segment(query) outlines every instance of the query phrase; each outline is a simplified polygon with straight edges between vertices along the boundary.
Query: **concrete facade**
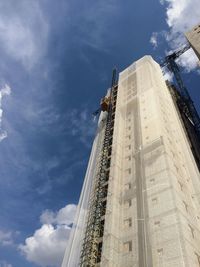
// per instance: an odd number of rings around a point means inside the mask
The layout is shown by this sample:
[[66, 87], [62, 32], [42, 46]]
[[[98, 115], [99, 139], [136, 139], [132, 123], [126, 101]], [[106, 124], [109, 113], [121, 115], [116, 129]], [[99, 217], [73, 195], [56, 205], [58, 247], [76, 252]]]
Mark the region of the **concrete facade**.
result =
[[185, 35], [188, 41], [193, 49], [195, 53], [199, 59], [200, 61], [200, 24], [196, 26], [191, 30], [185, 33]]
[[[166, 85], [159, 65], [149, 56], [145, 56], [120, 73], [119, 80], [112, 148], [104, 229], [102, 240], [101, 261], [95, 266], [110, 267], [200, 267], [200, 176], [184, 130], [170, 93]], [[78, 267], [82, 240], [87, 219], [87, 208], [89, 204], [89, 196], [92, 192], [92, 182], [98, 167], [98, 158], [101, 148], [104, 127], [102, 123], [106, 114], [101, 114], [97, 133], [93, 147], [73, 229], [63, 261], [62, 267]]]

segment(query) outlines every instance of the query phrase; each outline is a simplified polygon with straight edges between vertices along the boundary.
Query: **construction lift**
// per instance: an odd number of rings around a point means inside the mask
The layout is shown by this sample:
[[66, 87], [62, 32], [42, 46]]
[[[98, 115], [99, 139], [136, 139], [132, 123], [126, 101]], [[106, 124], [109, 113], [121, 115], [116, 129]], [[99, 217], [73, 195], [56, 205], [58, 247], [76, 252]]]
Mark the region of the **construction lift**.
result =
[[[102, 98], [100, 104], [100, 108], [98, 109], [94, 112], [92, 114], [94, 117], [95, 119], [96, 117], [101, 111], [105, 112], [103, 111], [108, 111], [109, 107], [110, 100], [110, 96], [106, 96]], [[112, 74], [111, 90], [114, 86], [118, 85], [117, 84], [117, 70], [118, 69], [114, 68]]]
[[109, 94], [109, 96], [104, 97], [101, 101], [101, 107], [95, 113], [95, 117], [101, 112], [99, 111], [107, 112], [107, 116], [104, 122], [104, 130], [105, 128], [103, 143], [101, 152], [99, 156], [99, 160], [97, 168], [98, 170], [94, 178], [92, 192], [90, 196], [88, 214], [84, 238], [83, 241], [81, 255], [79, 265], [81, 267], [96, 267], [101, 262], [102, 246], [102, 239], [104, 232], [105, 215], [106, 211], [107, 204], [108, 186], [111, 158], [115, 117], [116, 106], [118, 86], [116, 76], [116, 69], [113, 70], [112, 82]]

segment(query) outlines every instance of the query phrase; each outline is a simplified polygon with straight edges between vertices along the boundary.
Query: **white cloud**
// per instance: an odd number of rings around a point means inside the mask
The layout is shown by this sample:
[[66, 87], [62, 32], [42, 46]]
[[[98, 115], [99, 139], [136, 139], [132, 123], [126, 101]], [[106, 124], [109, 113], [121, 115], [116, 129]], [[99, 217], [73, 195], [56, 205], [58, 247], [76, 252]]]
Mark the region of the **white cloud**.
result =
[[7, 95], [10, 95], [11, 91], [11, 87], [10, 89], [9, 85], [5, 84], [4, 87], [3, 86], [0, 90], [0, 142], [7, 137], [7, 132], [2, 129], [2, 119], [3, 115], [2, 102], [2, 98]]
[[164, 70], [164, 77], [165, 81], [167, 81], [172, 82], [173, 80], [173, 74], [171, 72], [170, 73], [166, 67]]
[[25, 240], [25, 245], [21, 245], [19, 246], [20, 250], [24, 253], [28, 261], [33, 262], [39, 265], [40, 266], [60, 266], [61, 261], [64, 254], [64, 251], [66, 247], [66, 242], [69, 236], [70, 230], [70, 228], [66, 226], [64, 227], [54, 227], [53, 225], [49, 224], [43, 224], [41, 228], [35, 231], [34, 235], [30, 237]]
[[42, 223], [53, 224], [64, 225], [62, 224], [69, 225], [73, 222], [73, 220], [75, 213], [76, 209], [76, 205], [70, 204], [61, 209], [57, 212], [54, 212], [49, 210], [45, 210], [42, 214], [40, 218], [40, 220]]
[[199, 23], [200, 17], [199, 19], [200, 11], [200, 4], [199, 0], [189, 0], [191, 1], [185, 0], [165, 0], [164, 2], [167, 4], [166, 9], [166, 17], [167, 15], [166, 21], [171, 30], [171, 34], [179, 34], [183, 33], [191, 28], [196, 24]]
[[8, 95], [10, 95], [11, 91], [11, 87], [10, 89], [9, 85], [5, 84], [5, 85], [1, 90], [1, 96]]
[[189, 50], [185, 52], [185, 53], [181, 55], [177, 61], [180, 65], [184, 67], [187, 72], [189, 72], [197, 67], [198, 63], [198, 59], [196, 55], [194, 53], [192, 49], [189, 49]]
[[[164, 32], [157, 33], [160, 37], [164, 37], [168, 43], [171, 50], [177, 50], [181, 48], [187, 42], [184, 33], [200, 22], [200, 0], [163, 0], [159, 3], [163, 4], [166, 10], [166, 20], [169, 30]], [[179, 61], [182, 66], [186, 68], [187, 71], [190, 71], [196, 67], [197, 58], [192, 50], [187, 53], [185, 53]], [[154, 33], [151, 35], [153, 36], [156, 34]]]
[[25, 256], [28, 261], [33, 262], [43, 267], [48, 266], [60, 266], [62, 260], [69, 236], [71, 230], [70, 226], [73, 220], [75, 214], [76, 206], [72, 204], [70, 204], [56, 212], [54, 212], [49, 210], [45, 210], [41, 215], [40, 219], [43, 224], [40, 228], [36, 230], [33, 236], [26, 238], [24, 246], [22, 243], [19, 247], [20, 250]]
[[157, 32], [153, 32], [151, 38], [150, 37], [150, 42], [153, 46], [155, 49], [158, 45], [158, 33]]
[[[14, 244], [13, 243], [13, 237], [12, 237], [13, 235], [11, 231], [7, 231], [7, 232], [0, 230], [0, 245], [5, 246]], [[1, 264], [0, 266], [1, 267]]]
[[8, 137], [6, 136], [8, 136], [6, 131], [1, 131], [0, 136], [0, 142], [4, 139]]
[[12, 1], [2, 1], [0, 4], [0, 40], [1, 46], [8, 55], [12, 57], [16, 60], [21, 62], [28, 70], [37, 62], [44, 51], [46, 47], [48, 34], [48, 25], [46, 21], [39, 5], [37, 1], [30, 1], [22, 0], [14, 3], [16, 4], [13, 7]]
[[199, 23], [200, 19], [200, 1], [198, 0], [165, 0], [166, 6], [166, 21], [169, 27], [169, 30], [166, 34], [166, 38], [169, 43], [171, 48], [174, 49], [180, 48], [183, 44], [187, 43], [185, 38], [184, 33], [189, 30], [195, 25]]

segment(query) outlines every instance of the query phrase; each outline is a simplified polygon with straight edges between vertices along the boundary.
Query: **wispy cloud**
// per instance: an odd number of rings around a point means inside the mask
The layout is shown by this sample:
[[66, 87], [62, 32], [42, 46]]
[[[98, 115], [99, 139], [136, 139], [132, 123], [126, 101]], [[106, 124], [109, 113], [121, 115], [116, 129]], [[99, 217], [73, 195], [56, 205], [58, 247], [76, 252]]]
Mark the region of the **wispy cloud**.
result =
[[[105, 40], [111, 40], [114, 34], [110, 34], [110, 29], [113, 18], [119, 14], [120, 10], [120, 6], [118, 2], [114, 0], [102, 0], [100, 1], [95, 1], [91, 4], [86, 4], [83, 2], [80, 3], [81, 12], [77, 16], [72, 18], [74, 26], [77, 28], [78, 33], [75, 38], [78, 39], [78, 43], [81, 47], [88, 47], [94, 50], [106, 53], [108, 53], [110, 49], [109, 45], [110, 43], [109, 41], [105, 42]], [[81, 48], [81, 57], [89, 63], [90, 60]], [[77, 5], [72, 4], [71, 15], [74, 11], [74, 6], [77, 10]], [[74, 1], [71, 2], [75, 3]]]
[[81, 111], [74, 109], [70, 111], [67, 115], [67, 122], [70, 122], [68, 129], [72, 136], [74, 136], [78, 138], [80, 142], [81, 142], [87, 147], [89, 147], [91, 144], [91, 138], [94, 134], [95, 129], [96, 127], [96, 123], [93, 121], [92, 116], [88, 110], [83, 108]]
[[[154, 37], [156, 33], [157, 38], [164, 38], [167, 42], [171, 50], [176, 50], [181, 48], [186, 43], [186, 39], [184, 33], [192, 28], [192, 27], [200, 22], [200, 0], [163, 0], [159, 2], [161, 3], [165, 9], [166, 15], [166, 22], [169, 29], [161, 32], [153, 33], [151, 38], [155, 38]], [[187, 53], [185, 53], [179, 61], [182, 66], [186, 68], [187, 71], [190, 71], [196, 68], [198, 59], [192, 50]]]
[[153, 46], [155, 49], [158, 45], [158, 33], [157, 32], [153, 32], [151, 38], [150, 37], [150, 42]]
[[0, 267], [13, 267], [12, 264], [8, 263], [8, 262], [3, 260], [3, 262], [1, 259], [0, 263]]
[[3, 115], [2, 102], [2, 98], [7, 95], [10, 95], [11, 91], [11, 87], [10, 89], [9, 85], [5, 84], [0, 90], [0, 142], [7, 137], [7, 133], [6, 131], [2, 129], [2, 119]]
[[33, 126], [36, 122], [38, 128], [39, 126], [40, 130], [47, 131], [55, 136], [60, 135], [66, 135], [77, 138], [77, 140], [87, 147], [91, 147], [91, 138], [94, 134], [96, 127], [96, 122], [94, 122], [91, 111], [86, 107], [80, 105], [80, 109], [72, 108], [74, 109], [67, 110], [63, 113], [61, 113], [57, 110], [56, 110], [54, 106], [49, 105], [48, 107], [44, 107], [36, 109], [30, 107], [24, 115], [27, 121], [32, 121]]
[[30, 1], [22, 0], [17, 2], [9, 1], [1, 1], [0, 6], [0, 40], [1, 44], [0, 47], [3, 48], [7, 55], [20, 62], [28, 69], [32, 68], [33, 66], [39, 59], [44, 52], [47, 44], [48, 30], [48, 24], [40, 7], [38, 1]]
[[13, 233], [10, 231], [4, 231], [0, 230], [0, 245], [5, 246], [14, 244], [13, 243]]
[[46, 210], [41, 214], [40, 219], [42, 223], [42, 226], [36, 230], [32, 237], [27, 237], [24, 244], [19, 245], [19, 249], [29, 262], [33, 262], [43, 267], [52, 266], [60, 266], [64, 253], [71, 229], [70, 226], [72, 224], [76, 209], [76, 205], [70, 204], [64, 207], [57, 212], [54, 212], [50, 210]]

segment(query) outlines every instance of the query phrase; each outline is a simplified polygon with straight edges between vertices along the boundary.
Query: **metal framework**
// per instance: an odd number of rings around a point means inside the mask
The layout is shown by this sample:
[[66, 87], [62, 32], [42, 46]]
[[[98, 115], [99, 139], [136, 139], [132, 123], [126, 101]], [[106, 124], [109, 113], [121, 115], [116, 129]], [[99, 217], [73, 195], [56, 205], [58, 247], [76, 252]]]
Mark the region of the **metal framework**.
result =
[[86, 228], [82, 248], [80, 260], [80, 267], [92, 267], [96, 266], [101, 261], [102, 243], [102, 239], [104, 231], [104, 217], [106, 212], [106, 208], [108, 189], [109, 171], [111, 160], [112, 146], [114, 125], [116, 104], [117, 96], [117, 91], [118, 87], [116, 84], [116, 70], [114, 70], [113, 73], [111, 90], [110, 91], [110, 95], [106, 121], [105, 132], [101, 154], [97, 174], [94, 178], [94, 184], [92, 192], [90, 198], [90, 204], [89, 208]]
[[190, 46], [188, 45], [186, 46], [180, 50], [173, 53], [165, 57], [165, 60], [162, 64], [161, 62], [161, 67], [166, 67], [173, 73], [177, 83], [182, 99], [182, 103], [187, 106], [187, 110], [188, 116], [192, 121], [199, 136], [200, 138], [200, 118], [197, 112], [193, 102], [186, 87], [185, 86], [180, 74], [180, 70], [179, 67], [176, 62], [176, 59], [190, 48]]

